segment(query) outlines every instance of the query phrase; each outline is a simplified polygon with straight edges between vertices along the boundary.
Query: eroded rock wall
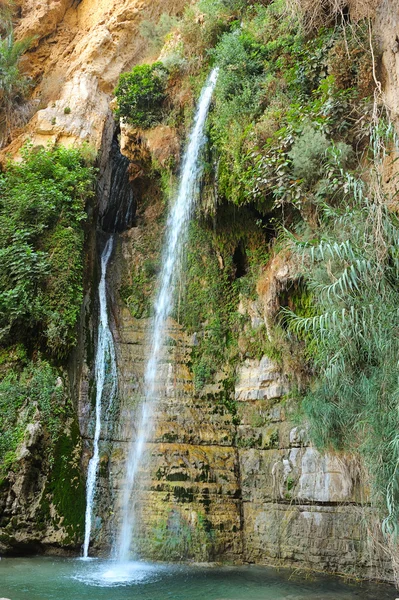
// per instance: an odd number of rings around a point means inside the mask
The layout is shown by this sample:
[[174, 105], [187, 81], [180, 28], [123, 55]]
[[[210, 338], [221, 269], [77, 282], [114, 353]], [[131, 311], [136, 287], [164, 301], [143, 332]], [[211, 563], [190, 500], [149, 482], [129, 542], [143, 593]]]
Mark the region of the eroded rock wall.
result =
[[[200, 393], [195, 391], [191, 369], [191, 355], [196, 336], [188, 336], [179, 324], [170, 319], [158, 377], [159, 401], [155, 408], [153, 426], [140, 476], [142, 489], [134, 491], [130, 504], [136, 512], [135, 538], [139, 550], [148, 558], [167, 559], [193, 558], [198, 561], [220, 560], [279, 564], [366, 577], [391, 579], [392, 575], [390, 561], [384, 550], [375, 515], [369, 506], [367, 486], [360, 466], [355, 458], [338, 454], [321, 454], [309, 444], [306, 427], [295, 418], [298, 406], [288, 379], [277, 364], [267, 357], [243, 360], [239, 367], [232, 402], [223, 371], [217, 375], [215, 384], [206, 386]], [[112, 444], [103, 446], [103, 461], [106, 466], [101, 481], [99, 518], [94, 538], [95, 552], [107, 552], [120, 523], [121, 501], [124, 485], [124, 464], [130, 442], [136, 435], [136, 410], [142, 396], [144, 365], [149, 318], [134, 318], [117, 293], [126, 280], [144, 229], [151, 226], [151, 218], [138, 221], [138, 226], [120, 236], [110, 284], [115, 293], [114, 318], [118, 359], [120, 408]], [[278, 266], [271, 264], [269, 289], [275, 290], [288, 273], [284, 259]], [[254, 322], [261, 326], [263, 306], [272, 306], [270, 298], [259, 298], [250, 308]], [[112, 511], [109, 505], [109, 481], [112, 487]]]
[[[227, 560], [287, 564], [365, 576], [390, 577], [390, 562], [378, 548], [379, 536], [370, 528], [374, 518], [368, 505], [367, 487], [353, 458], [330, 454], [321, 455], [308, 444], [306, 429], [295, 422], [296, 404], [285, 374], [268, 358], [242, 361], [235, 390], [235, 412], [225, 400], [222, 372], [217, 385], [195, 394], [189, 356], [194, 341], [177, 323], [170, 321], [163, 365], [159, 375], [161, 398], [156, 410], [153, 432], [148, 448], [151, 461], [142, 470], [143, 491], [131, 500], [142, 507], [138, 521], [141, 547], [149, 557], [178, 559], [188, 555], [198, 560]], [[56, 141], [68, 145], [87, 141], [102, 152], [104, 167], [114, 132], [109, 102], [119, 74], [144, 58], [147, 49], [138, 32], [143, 14], [178, 13], [187, 1], [171, 0], [161, 3], [148, 0], [54, 0], [44, 3], [22, 0], [17, 36], [34, 36], [34, 44], [25, 61], [26, 72], [38, 83], [32, 96], [38, 110], [24, 131], [16, 136], [9, 149], [15, 153], [28, 137], [38, 144]], [[124, 461], [129, 442], [135, 434], [135, 408], [140, 400], [148, 319], [132, 317], [119, 296], [141, 232], [140, 226], [120, 235], [112, 269], [110, 291], [114, 298], [113, 323], [118, 355], [120, 402], [118, 419], [110, 441], [102, 440], [98, 515], [95, 523], [94, 544], [97, 551], [107, 553], [118, 525]], [[385, 72], [383, 83], [388, 104], [398, 115], [397, 95], [399, 70], [397, 9], [393, 0], [384, 0], [378, 10], [377, 32], [381, 39]], [[80, 365], [76, 384], [80, 427], [84, 445], [85, 466], [91, 451], [91, 371], [86, 362]], [[31, 517], [27, 506], [39, 487], [20, 493], [26, 478], [14, 482], [13, 496], [6, 500], [12, 506], [16, 496], [22, 495], [20, 511]], [[268, 327], [274, 295], [259, 298], [258, 319]], [[269, 273], [272, 287], [288, 274], [289, 264], [283, 263]], [[37, 458], [27, 437], [27, 465], [36, 470]], [[30, 522], [29, 531], [40, 544], [45, 537]], [[179, 148], [172, 131], [163, 133], [169, 136], [176, 155]], [[93, 328], [90, 322], [85, 340], [93, 345]], [[51, 531], [47, 543], [57, 545], [57, 535]]]
[[178, 14], [183, 8], [187, 0], [167, 0], [163, 2], [153, 2], [149, 0], [51, 0], [39, 3], [34, 0], [19, 0], [20, 14], [15, 33], [17, 38], [32, 38], [32, 48], [25, 56], [22, 67], [35, 85], [31, 104], [34, 115], [22, 132], [15, 131], [12, 144], [6, 149], [15, 154], [26, 140], [30, 139], [36, 144], [45, 144], [56, 141], [65, 145], [81, 144], [85, 140], [97, 151], [102, 147], [107, 154], [113, 133], [104, 141], [104, 131], [112, 115], [109, 104], [120, 73], [127, 70], [148, 56], [147, 43], [139, 33], [140, 24], [144, 17], [157, 19], [162, 13]]

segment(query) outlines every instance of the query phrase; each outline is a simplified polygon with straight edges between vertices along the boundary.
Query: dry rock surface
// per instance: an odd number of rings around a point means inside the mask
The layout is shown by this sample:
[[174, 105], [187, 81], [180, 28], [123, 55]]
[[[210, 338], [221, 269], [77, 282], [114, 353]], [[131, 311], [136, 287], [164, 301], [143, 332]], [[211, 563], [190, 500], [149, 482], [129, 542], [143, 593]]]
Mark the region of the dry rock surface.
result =
[[36, 145], [57, 141], [66, 145], [81, 144], [84, 140], [99, 150], [103, 141], [103, 136], [112, 117], [110, 102], [113, 90], [121, 73], [146, 58], [147, 54], [146, 42], [139, 34], [140, 21], [150, 15], [156, 19], [163, 12], [178, 13], [186, 4], [185, 0], [167, 0], [161, 3], [148, 0], [83, 0], [79, 2], [72, 0], [49, 0], [43, 3], [32, 0], [20, 0], [21, 16], [15, 35], [20, 38], [31, 37], [33, 41], [31, 50], [26, 54], [23, 67], [36, 85], [33, 96], [39, 109], [24, 131], [15, 138], [8, 150], [15, 154], [26, 139], [30, 138]]

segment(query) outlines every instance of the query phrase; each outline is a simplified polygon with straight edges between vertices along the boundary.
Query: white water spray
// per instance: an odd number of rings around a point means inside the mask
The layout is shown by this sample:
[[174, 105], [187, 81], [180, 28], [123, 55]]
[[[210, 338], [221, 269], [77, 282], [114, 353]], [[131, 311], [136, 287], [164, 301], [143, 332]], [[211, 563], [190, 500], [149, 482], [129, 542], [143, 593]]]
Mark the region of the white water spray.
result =
[[99, 450], [99, 443], [101, 431], [101, 420], [103, 409], [103, 398], [105, 385], [109, 380], [110, 386], [106, 411], [109, 412], [115, 395], [117, 383], [117, 375], [114, 343], [108, 320], [106, 289], [106, 276], [108, 263], [113, 249], [113, 235], [108, 239], [101, 256], [101, 277], [99, 287], [100, 316], [98, 329], [97, 350], [95, 364], [96, 401], [95, 410], [95, 430], [93, 444], [93, 455], [89, 461], [86, 488], [85, 536], [83, 550], [83, 557], [88, 559], [88, 553], [92, 524], [94, 499], [95, 495], [97, 475], [100, 457]]
[[158, 293], [154, 308], [154, 321], [149, 350], [149, 356], [144, 375], [144, 397], [138, 422], [136, 439], [131, 443], [126, 465], [126, 480], [122, 503], [122, 519], [116, 554], [120, 561], [128, 561], [131, 542], [133, 536], [135, 515], [130, 506], [130, 499], [142, 459], [145, 445], [149, 435], [156, 396], [156, 381], [162, 347], [164, 342], [166, 321], [171, 311], [175, 283], [178, 278], [178, 271], [183, 246], [187, 236], [188, 228], [201, 173], [200, 153], [205, 141], [204, 128], [219, 70], [215, 68], [211, 73], [204, 87], [200, 97], [192, 131], [184, 158], [177, 197], [171, 209], [166, 226], [166, 237], [163, 252], [163, 260]]

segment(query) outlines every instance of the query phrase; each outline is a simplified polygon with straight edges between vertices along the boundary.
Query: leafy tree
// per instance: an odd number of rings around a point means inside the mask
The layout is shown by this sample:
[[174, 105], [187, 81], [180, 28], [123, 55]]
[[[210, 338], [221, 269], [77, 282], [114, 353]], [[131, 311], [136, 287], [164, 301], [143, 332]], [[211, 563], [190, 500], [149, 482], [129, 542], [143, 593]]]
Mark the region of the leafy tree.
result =
[[162, 63], [158, 62], [151, 65], [146, 64], [137, 66], [129, 73], [125, 73], [121, 75], [115, 93], [118, 103], [118, 107], [116, 111], [116, 115], [132, 125], [139, 127], [148, 128], [158, 123], [162, 120], [167, 78], [167, 71]]

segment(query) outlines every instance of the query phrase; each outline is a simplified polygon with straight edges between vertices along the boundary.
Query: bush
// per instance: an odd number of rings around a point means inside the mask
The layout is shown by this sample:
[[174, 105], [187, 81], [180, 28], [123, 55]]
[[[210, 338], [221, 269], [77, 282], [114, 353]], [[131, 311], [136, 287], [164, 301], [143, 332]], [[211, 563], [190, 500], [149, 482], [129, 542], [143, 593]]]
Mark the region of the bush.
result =
[[158, 62], [151, 65], [138, 65], [129, 73], [125, 73], [121, 75], [115, 93], [118, 103], [118, 107], [115, 112], [118, 117], [123, 119], [128, 123], [137, 127], [148, 128], [160, 122], [163, 116], [163, 104], [166, 96], [167, 71], [162, 63]]
[[183, 17], [179, 25], [179, 29], [184, 49], [185, 56], [190, 62], [194, 71], [198, 70], [208, 58], [209, 52], [216, 44], [221, 35], [230, 29], [231, 25], [236, 25], [237, 21], [243, 13], [247, 4], [246, 0], [201, 0], [194, 6], [190, 5], [186, 7]]
[[288, 155], [292, 161], [292, 166], [293, 174], [295, 178], [303, 179], [305, 183], [309, 185], [320, 177], [322, 170], [322, 166], [325, 161], [327, 149], [329, 148], [330, 142], [322, 131], [315, 129], [311, 124], [307, 124], [304, 128], [301, 134], [295, 141]]
[[151, 51], [155, 52], [161, 49], [165, 41], [166, 35], [176, 26], [178, 21], [177, 18], [166, 13], [162, 13], [157, 23], [155, 23], [150, 19], [146, 19], [141, 22], [140, 29], [140, 33], [147, 42]]
[[93, 196], [93, 169], [85, 165], [79, 151], [61, 147], [52, 149], [34, 148], [27, 146], [22, 151], [23, 162], [19, 163], [10, 162], [5, 172], [0, 175], [0, 344], [6, 344], [20, 340], [26, 343], [45, 344], [45, 349], [56, 356], [65, 356], [74, 344], [76, 337], [75, 327], [82, 302], [83, 264], [82, 258], [84, 236], [81, 222], [86, 218], [85, 207], [86, 201]]
[[0, 0], [0, 36], [7, 34], [12, 26], [13, 14], [15, 9], [14, 0]]

